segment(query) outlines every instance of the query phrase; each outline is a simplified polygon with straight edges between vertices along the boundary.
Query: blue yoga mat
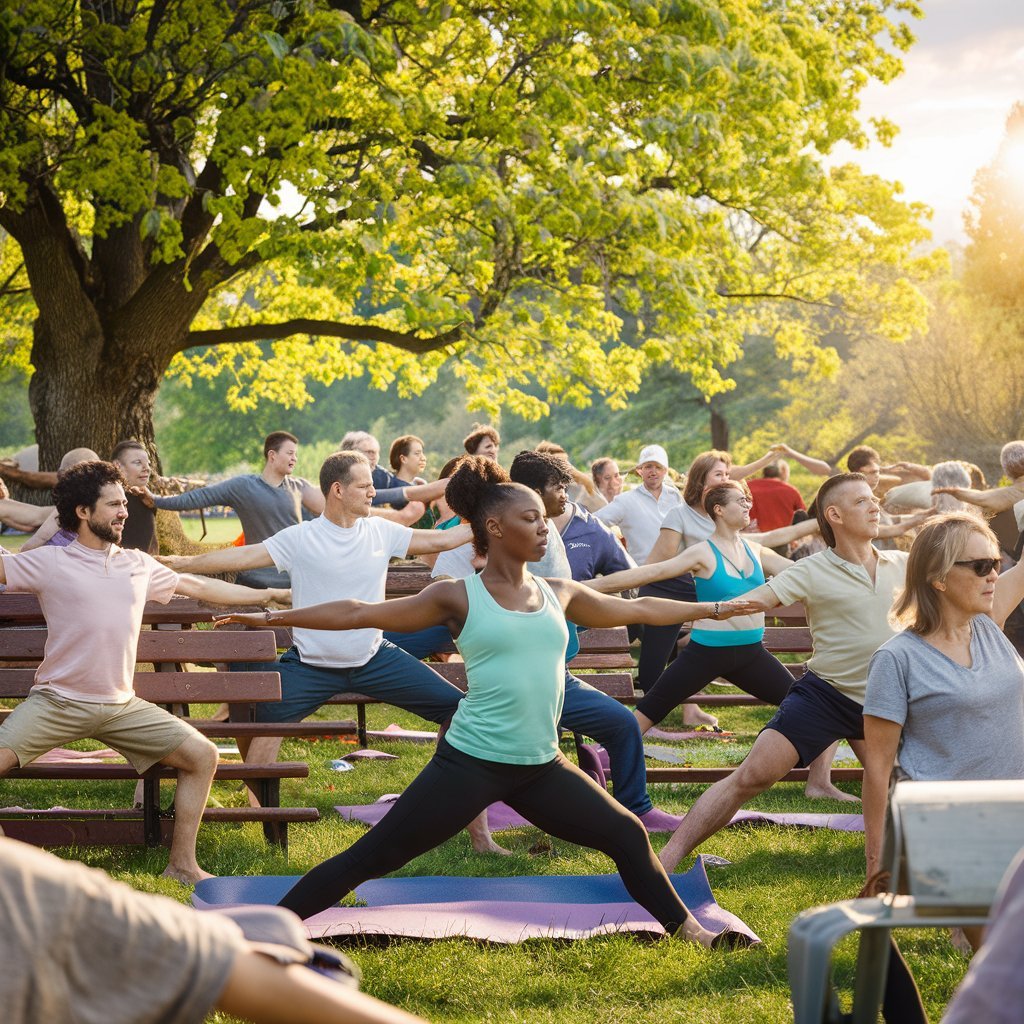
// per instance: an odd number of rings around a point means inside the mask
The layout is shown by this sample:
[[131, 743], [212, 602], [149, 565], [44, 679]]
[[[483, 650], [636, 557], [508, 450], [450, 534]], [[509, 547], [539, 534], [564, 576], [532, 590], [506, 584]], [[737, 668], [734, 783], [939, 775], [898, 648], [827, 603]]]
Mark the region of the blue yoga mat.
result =
[[[660, 925], [630, 898], [617, 874], [580, 876], [457, 877], [441, 876], [375, 879], [362, 884], [354, 892], [365, 907], [332, 907], [305, 922], [312, 937], [373, 934], [423, 938], [466, 937], [505, 943], [531, 938], [575, 939], [613, 932], [664, 934]], [[202, 910], [241, 904], [277, 904], [297, 879], [292, 876], [229, 876], [202, 880], [195, 888], [193, 903]], [[757, 939], [744, 923], [716, 903], [700, 858], [687, 873], [670, 877], [678, 894], [704, 926], [718, 932], [728, 928]]]

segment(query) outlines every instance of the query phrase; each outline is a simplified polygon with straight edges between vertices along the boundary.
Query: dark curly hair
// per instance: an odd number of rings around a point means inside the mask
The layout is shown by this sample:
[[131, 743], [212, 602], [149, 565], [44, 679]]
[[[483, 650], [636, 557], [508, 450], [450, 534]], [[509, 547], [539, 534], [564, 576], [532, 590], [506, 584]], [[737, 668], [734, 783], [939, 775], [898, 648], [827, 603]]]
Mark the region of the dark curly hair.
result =
[[109, 484], [126, 484], [119, 468], [112, 463], [101, 461], [86, 461], [61, 472], [52, 492], [60, 527], [71, 532], [78, 532], [79, 524], [77, 509], [82, 506], [94, 508], [104, 487]]
[[484, 439], [491, 439], [495, 444], [500, 446], [500, 436], [497, 430], [493, 427], [489, 425], [482, 425], [477, 423], [473, 425], [471, 432], [467, 435], [463, 442], [466, 452], [471, 455], [475, 455], [476, 451], [480, 444]]
[[525, 449], [516, 455], [510, 467], [509, 476], [512, 481], [523, 485], [533, 490], [540, 492], [552, 484], [563, 484], [567, 486], [574, 480], [566, 462], [554, 455]]
[[497, 513], [513, 500], [522, 496], [526, 489], [510, 480], [508, 473], [496, 461], [480, 456], [463, 456], [449, 480], [445, 492], [446, 501], [454, 513], [471, 525], [474, 548], [480, 556], [486, 555], [489, 543], [485, 525], [487, 517]]

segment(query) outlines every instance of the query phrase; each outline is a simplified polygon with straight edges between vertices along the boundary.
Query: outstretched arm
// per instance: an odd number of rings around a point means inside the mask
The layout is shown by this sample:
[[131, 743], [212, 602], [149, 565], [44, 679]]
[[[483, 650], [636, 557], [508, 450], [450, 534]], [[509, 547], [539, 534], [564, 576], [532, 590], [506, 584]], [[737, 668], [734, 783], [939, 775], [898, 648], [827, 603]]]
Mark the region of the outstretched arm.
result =
[[29, 551], [43, 546], [55, 535], [59, 528], [59, 522], [55, 508], [44, 522], [29, 539], [24, 542], [21, 547], [20, 551]]
[[748, 614], [756, 610], [743, 599], [724, 602], [689, 603], [649, 597], [630, 600], [600, 594], [573, 580], [547, 580], [560, 598], [567, 618], [578, 625], [594, 628], [612, 627], [632, 623], [643, 623], [653, 625], [670, 625], [705, 618], [725, 619], [740, 614]]
[[24, 470], [15, 462], [3, 459], [0, 463], [0, 475], [29, 489], [38, 490], [52, 488], [57, 483], [57, 473], [53, 471], [38, 471]]
[[776, 461], [779, 456], [778, 446], [775, 446], [764, 455], [752, 463], [740, 466], [734, 465], [729, 469], [729, 477], [734, 480], [740, 480], [757, 472], [773, 462]]
[[1001, 630], [1010, 614], [1024, 598], [1024, 559], [1009, 570], [999, 576], [996, 582], [993, 606], [991, 616]]
[[980, 491], [968, 488], [950, 487], [933, 488], [932, 494], [949, 494], [960, 501], [976, 505], [993, 513], [997, 513], [1013, 507], [1018, 502], [1024, 500], [1024, 483], [1016, 483], [1010, 486]]
[[826, 462], [796, 451], [785, 443], [773, 446], [777, 454], [790, 458], [812, 473], [828, 477], [833, 474], [833, 468]]
[[742, 595], [742, 600], [752, 605], [751, 612], [765, 612], [779, 605], [781, 601], [767, 583], [749, 592]]
[[472, 530], [468, 524], [461, 524], [448, 530], [419, 530], [415, 531], [409, 545], [407, 555], [412, 556], [424, 554], [432, 554], [456, 548], [472, 540]]
[[669, 559], [659, 562], [649, 562], [645, 565], [613, 573], [586, 581], [584, 585], [592, 590], [602, 594], [615, 594], [666, 579], [670, 579], [705, 566], [708, 549], [706, 542], [700, 542]]
[[45, 506], [39, 506], [10, 499], [0, 499], [0, 521], [15, 529], [30, 533], [40, 527], [53, 509], [53, 505]]
[[937, 511], [933, 507], [909, 516], [901, 517], [898, 521], [888, 524], [879, 525], [877, 537], [881, 539], [889, 539], [903, 535], [912, 529], [922, 525]]
[[229, 547], [191, 556], [157, 556], [157, 560], [174, 571], [180, 573], [194, 573], [205, 575], [269, 567], [274, 566], [274, 561], [263, 543], [236, 547]]
[[819, 528], [816, 518], [812, 517], [802, 522], [782, 527], [763, 533], [755, 533], [743, 536], [749, 537], [765, 547], [777, 547], [795, 540], [801, 539], [819, 532]]
[[441, 624], [447, 625], [456, 636], [460, 632], [467, 613], [466, 587], [462, 581], [446, 580], [433, 583], [414, 596], [374, 603], [349, 599], [283, 611], [258, 614], [240, 613], [215, 618], [215, 623], [239, 623], [252, 626], [280, 625], [310, 629], [338, 630], [372, 628], [405, 632], [413, 632]]
[[256, 606], [267, 607], [272, 604], [276, 605], [291, 606], [291, 591], [287, 588], [257, 589], [220, 580], [185, 574], [180, 576], [175, 592], [180, 595], [191, 597], [213, 604], [228, 606]]

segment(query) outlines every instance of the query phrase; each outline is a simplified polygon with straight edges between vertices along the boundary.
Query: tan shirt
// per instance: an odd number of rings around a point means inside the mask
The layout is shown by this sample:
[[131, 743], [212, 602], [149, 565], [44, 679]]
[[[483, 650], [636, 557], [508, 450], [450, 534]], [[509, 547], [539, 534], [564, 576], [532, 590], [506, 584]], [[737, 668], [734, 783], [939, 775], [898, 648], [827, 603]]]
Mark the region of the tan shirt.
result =
[[50, 546], [3, 557], [8, 591], [36, 593], [48, 628], [44, 657], [35, 675], [35, 685], [70, 699], [96, 703], [125, 703], [132, 697], [137, 646], [145, 602], [149, 600], [166, 603], [175, 592], [179, 576], [143, 552], [111, 545], [107, 551], [95, 551], [76, 541], [64, 548]]
[[795, 562], [767, 584], [784, 605], [799, 601], [805, 606], [813, 644], [813, 653], [808, 662], [808, 668], [857, 703], [864, 704], [869, 663], [874, 652], [897, 632], [889, 623], [889, 614], [896, 597], [905, 585], [907, 553], [897, 551], [879, 551], [874, 584], [864, 566], [845, 561], [830, 548]]

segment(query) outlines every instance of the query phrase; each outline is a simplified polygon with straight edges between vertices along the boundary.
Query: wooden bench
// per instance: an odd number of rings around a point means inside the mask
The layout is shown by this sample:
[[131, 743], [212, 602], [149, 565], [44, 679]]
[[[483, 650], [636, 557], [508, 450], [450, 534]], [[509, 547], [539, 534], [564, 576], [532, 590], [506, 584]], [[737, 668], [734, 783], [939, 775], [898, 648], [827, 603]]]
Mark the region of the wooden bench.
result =
[[908, 893], [855, 899], [803, 911], [793, 922], [788, 936], [788, 961], [795, 1024], [838, 1024], [840, 1018], [830, 978], [832, 950], [840, 939], [856, 931], [861, 933], [854, 989], [853, 1024], [875, 1024], [885, 987], [890, 933], [895, 928], [965, 927], [985, 924], [1001, 880], [1024, 843], [1024, 786], [1018, 781], [981, 782], [899, 782], [891, 801], [893, 827], [890, 839], [892, 890]]
[[[280, 675], [275, 671], [245, 672], [181, 671], [182, 662], [268, 662], [269, 669], [277, 653], [272, 631], [236, 633], [184, 630], [154, 630], [140, 632], [137, 662], [154, 664], [155, 671], [136, 671], [134, 689], [141, 698], [170, 707], [233, 701], [240, 702], [254, 712], [256, 703], [280, 700]], [[176, 777], [173, 769], [158, 765], [142, 775], [142, 809], [114, 809], [105, 811], [60, 809], [0, 811], [0, 823], [9, 836], [39, 843], [144, 843], [152, 845], [167, 841], [173, 829], [173, 811], [160, 809], [159, 782]], [[215, 777], [216, 781], [244, 781], [255, 789], [262, 807], [206, 808], [203, 821], [261, 821], [268, 840], [287, 848], [287, 823], [316, 821], [320, 817], [316, 808], [280, 807], [280, 780], [308, 777], [308, 766], [302, 763], [282, 762], [270, 764], [219, 763]], [[22, 667], [0, 668], [0, 699], [26, 698], [34, 680], [35, 669], [23, 665], [41, 660], [47, 632], [41, 628], [0, 629], [0, 663], [22, 663]], [[96, 780], [140, 779], [130, 764], [37, 763], [9, 772], [7, 779]], [[207, 735], [245, 736], [260, 728], [256, 722], [225, 723], [189, 718], [191, 724]]]

